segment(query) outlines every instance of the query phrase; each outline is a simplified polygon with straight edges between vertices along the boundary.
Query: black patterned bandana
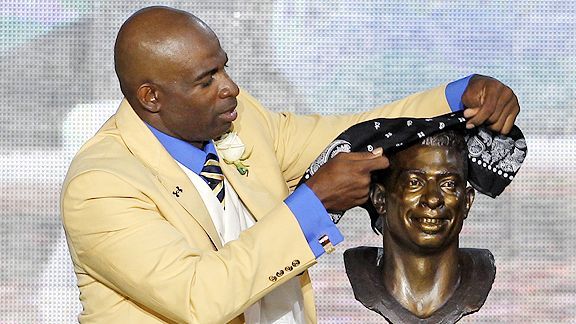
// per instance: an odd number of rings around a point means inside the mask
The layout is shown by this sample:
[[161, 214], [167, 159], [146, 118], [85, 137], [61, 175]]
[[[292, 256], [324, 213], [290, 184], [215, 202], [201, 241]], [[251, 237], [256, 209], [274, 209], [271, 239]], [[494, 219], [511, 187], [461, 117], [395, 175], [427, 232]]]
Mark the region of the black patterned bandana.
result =
[[[354, 125], [338, 136], [320, 155], [307, 170], [301, 180], [300, 184], [306, 181], [327, 161], [342, 152], [356, 152], [371, 151], [376, 148], [382, 147], [386, 156], [422, 141], [426, 137], [448, 130], [464, 130], [468, 151], [468, 181], [478, 191], [493, 198], [497, 197], [515, 177], [527, 153], [527, 148], [525, 138], [519, 128], [514, 126], [508, 135], [497, 134], [482, 126], [467, 130], [465, 126], [466, 120], [461, 111], [430, 118], [395, 118], [389, 119], [383, 118], [370, 120]], [[341, 214], [331, 214], [332, 218], [336, 222], [340, 219]]]

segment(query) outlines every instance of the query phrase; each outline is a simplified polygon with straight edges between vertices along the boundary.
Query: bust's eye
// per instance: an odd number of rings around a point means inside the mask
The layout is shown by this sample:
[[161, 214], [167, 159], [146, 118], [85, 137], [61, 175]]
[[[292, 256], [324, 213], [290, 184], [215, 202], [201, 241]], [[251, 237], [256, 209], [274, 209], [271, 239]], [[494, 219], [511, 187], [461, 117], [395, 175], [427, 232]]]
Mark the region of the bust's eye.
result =
[[409, 179], [408, 184], [410, 188], [415, 188], [420, 187], [422, 183], [421, 182], [419, 179], [413, 178], [411, 179]]
[[446, 180], [442, 182], [441, 186], [444, 188], [452, 190], [456, 188], [456, 182], [453, 180]]

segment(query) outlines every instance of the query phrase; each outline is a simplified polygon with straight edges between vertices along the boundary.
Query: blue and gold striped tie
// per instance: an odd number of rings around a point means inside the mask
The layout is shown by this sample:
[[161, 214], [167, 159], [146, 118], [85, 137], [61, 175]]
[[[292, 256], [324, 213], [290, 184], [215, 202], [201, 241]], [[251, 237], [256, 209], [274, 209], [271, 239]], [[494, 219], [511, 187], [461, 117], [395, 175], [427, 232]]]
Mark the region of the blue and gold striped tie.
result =
[[221, 167], [219, 165], [219, 161], [218, 156], [212, 153], [208, 153], [206, 157], [205, 163], [199, 175], [205, 180], [216, 196], [220, 202], [223, 208], [224, 206], [224, 194], [225, 194], [223, 181], [224, 177]]

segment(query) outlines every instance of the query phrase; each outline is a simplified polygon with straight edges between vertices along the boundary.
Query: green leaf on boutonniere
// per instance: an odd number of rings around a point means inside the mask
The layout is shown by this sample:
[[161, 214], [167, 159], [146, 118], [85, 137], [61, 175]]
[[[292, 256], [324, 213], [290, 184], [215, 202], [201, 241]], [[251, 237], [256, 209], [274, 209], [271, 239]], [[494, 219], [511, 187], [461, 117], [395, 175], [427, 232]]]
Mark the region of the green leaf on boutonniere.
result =
[[233, 163], [236, 167], [238, 171], [241, 175], [245, 175], [248, 176], [249, 171], [248, 169], [249, 165], [242, 163], [244, 162], [238, 161], [234, 161]]

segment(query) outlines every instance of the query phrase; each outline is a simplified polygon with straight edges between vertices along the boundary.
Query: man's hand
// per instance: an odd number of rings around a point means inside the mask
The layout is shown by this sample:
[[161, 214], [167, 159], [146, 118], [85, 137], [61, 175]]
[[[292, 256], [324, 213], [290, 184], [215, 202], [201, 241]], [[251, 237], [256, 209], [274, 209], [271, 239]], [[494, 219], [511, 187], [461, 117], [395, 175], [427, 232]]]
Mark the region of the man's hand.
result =
[[366, 202], [369, 196], [371, 177], [371, 172], [375, 170], [384, 169], [389, 166], [389, 162], [387, 158], [382, 155], [382, 148], [378, 148], [371, 152], [363, 152], [341, 153], [320, 167], [318, 171], [306, 182], [309, 188], [313, 191], [323, 204], [327, 211], [343, 211], [360, 205]]
[[487, 124], [491, 130], [504, 134], [506, 134], [511, 130], [515, 120], [520, 110], [519, 104], [516, 96], [510, 88], [494, 78], [480, 75], [475, 75], [471, 79], [462, 97], [463, 106], [470, 107], [464, 110], [464, 116], [469, 119], [467, 122], [467, 128], [472, 128], [483, 124]]

